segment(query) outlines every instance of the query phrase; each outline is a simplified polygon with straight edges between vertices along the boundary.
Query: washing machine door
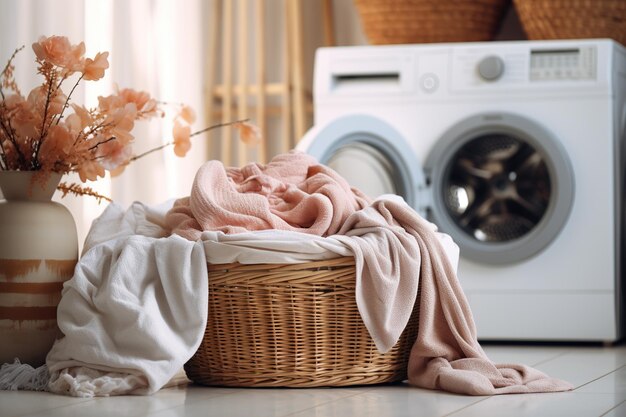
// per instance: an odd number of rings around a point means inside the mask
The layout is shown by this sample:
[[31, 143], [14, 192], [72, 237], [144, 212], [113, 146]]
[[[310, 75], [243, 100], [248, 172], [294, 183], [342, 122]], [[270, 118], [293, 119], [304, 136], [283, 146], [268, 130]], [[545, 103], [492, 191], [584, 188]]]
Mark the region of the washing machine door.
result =
[[426, 174], [430, 181], [432, 196], [431, 219], [445, 232], [451, 235], [460, 248], [463, 257], [485, 264], [504, 264], [518, 262], [533, 256], [552, 242], [563, 228], [570, 213], [574, 196], [574, 176], [569, 159], [559, 140], [537, 123], [518, 114], [479, 114], [465, 119], [449, 129], [434, 146], [425, 163]]
[[418, 190], [424, 186], [424, 172], [414, 153], [400, 133], [385, 121], [368, 115], [351, 115], [338, 118], [324, 125], [313, 127], [298, 144], [297, 149], [304, 151], [317, 158], [319, 162], [331, 167], [346, 179], [350, 185], [357, 188], [373, 199], [385, 193], [401, 195], [410, 206], [417, 207], [418, 201]]

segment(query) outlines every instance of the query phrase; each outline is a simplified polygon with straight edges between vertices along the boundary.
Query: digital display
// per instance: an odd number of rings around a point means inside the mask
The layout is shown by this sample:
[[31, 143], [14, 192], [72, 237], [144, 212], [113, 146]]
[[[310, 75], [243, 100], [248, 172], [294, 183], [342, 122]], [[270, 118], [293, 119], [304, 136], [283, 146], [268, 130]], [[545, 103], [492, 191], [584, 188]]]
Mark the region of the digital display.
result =
[[550, 49], [539, 49], [531, 51], [530, 64], [530, 80], [534, 81], [555, 80], [582, 80], [595, 79], [596, 73], [596, 52], [594, 47], [586, 48]]
[[578, 55], [580, 51], [578, 48], [573, 48], [569, 49], [555, 49], [535, 50], [531, 51], [531, 54], [534, 55], [538, 56], [546, 54], [547, 55], [571, 54], [575, 54]]

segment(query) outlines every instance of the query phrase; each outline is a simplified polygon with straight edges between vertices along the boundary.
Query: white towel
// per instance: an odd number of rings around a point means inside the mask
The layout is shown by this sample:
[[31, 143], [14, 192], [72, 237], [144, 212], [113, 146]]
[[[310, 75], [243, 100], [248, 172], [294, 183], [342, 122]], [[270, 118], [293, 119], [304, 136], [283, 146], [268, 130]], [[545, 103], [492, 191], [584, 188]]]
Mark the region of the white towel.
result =
[[201, 341], [207, 320], [208, 302], [207, 270], [203, 247], [200, 242], [191, 242], [175, 235], [165, 238], [156, 238], [164, 232], [150, 217], [159, 214], [158, 208], [151, 209], [136, 202], [125, 214], [118, 205], [110, 205], [102, 216], [94, 223], [87, 239], [85, 252], [77, 266], [74, 277], [65, 283], [62, 298], [58, 308], [58, 324], [65, 337], [56, 341], [47, 357], [47, 364], [51, 374], [50, 391], [78, 396], [110, 395], [126, 393], [143, 394], [155, 392], [168, 382], [195, 352]]

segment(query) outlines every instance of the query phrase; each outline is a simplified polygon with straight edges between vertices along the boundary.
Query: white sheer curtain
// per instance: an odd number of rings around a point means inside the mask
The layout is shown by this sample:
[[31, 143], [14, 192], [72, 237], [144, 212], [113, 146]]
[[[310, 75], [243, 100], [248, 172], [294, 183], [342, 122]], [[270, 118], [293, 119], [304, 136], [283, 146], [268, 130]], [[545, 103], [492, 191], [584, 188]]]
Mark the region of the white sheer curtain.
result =
[[[127, 87], [146, 91], [161, 101], [173, 103], [185, 102], [195, 108], [199, 119], [193, 127], [197, 129], [204, 127], [203, 110], [205, 24], [209, 7], [201, 0], [54, 0], [0, 0], [0, 63], [3, 67], [16, 46], [27, 45], [16, 60], [16, 78], [20, 86], [26, 93], [41, 82], [35, 72], [34, 56], [30, 45], [41, 36], [65, 35], [73, 44], [85, 40], [88, 57], [100, 51], [109, 51], [110, 67], [103, 81], [83, 83], [73, 96], [73, 101], [91, 107], [97, 105], [97, 96], [111, 94], [115, 82], [121, 88]], [[195, 137], [192, 150], [184, 159], [176, 158], [169, 148], [134, 162], [119, 178], [107, 178], [88, 185], [125, 207], [136, 200], [151, 204], [188, 194], [197, 168], [207, 159], [206, 137]], [[171, 124], [167, 118], [136, 124], [134, 132], [136, 140], [135, 152], [140, 153], [170, 140]], [[80, 242], [84, 239], [92, 220], [101, 213], [105, 205], [99, 205], [89, 197], [64, 197], [60, 202], [68, 206], [76, 220]], [[71, 175], [66, 181], [79, 181]]]

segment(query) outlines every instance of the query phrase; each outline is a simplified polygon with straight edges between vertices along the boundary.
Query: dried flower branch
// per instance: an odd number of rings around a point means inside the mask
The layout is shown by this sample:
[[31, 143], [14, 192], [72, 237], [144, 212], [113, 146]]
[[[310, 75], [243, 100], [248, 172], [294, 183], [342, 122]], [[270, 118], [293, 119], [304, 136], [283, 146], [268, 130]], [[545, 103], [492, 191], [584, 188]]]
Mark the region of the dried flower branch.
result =
[[[32, 47], [36, 57], [37, 72], [43, 76], [44, 82], [29, 93], [26, 98], [22, 95], [14, 79], [14, 58], [23, 47], [15, 51], [0, 75], [0, 170], [40, 171], [39, 179], [46, 179], [52, 172], [63, 173], [77, 172], [82, 182], [103, 177], [107, 171], [117, 175], [130, 163], [153, 152], [172, 145], [176, 156], [184, 157], [191, 148], [191, 137], [222, 126], [231, 125], [239, 129], [243, 141], [249, 145], [261, 139], [258, 130], [245, 120], [211, 126], [193, 133], [190, 126], [196, 119], [194, 110], [183, 104], [174, 105], [178, 112], [174, 119], [173, 140], [135, 156], [133, 152], [134, 137], [132, 133], [135, 122], [165, 116], [164, 104], [152, 98], [148, 93], [129, 89], [116, 89], [114, 94], [104, 97], [98, 97], [98, 107], [88, 108], [72, 103], [71, 98], [81, 81], [97, 81], [103, 77], [108, 66], [108, 52], [97, 53], [94, 58], [86, 58], [84, 42], [73, 46], [65, 36], [41, 37]], [[67, 97], [63, 92], [62, 85], [76, 74], [77, 78]], [[72, 187], [65, 191], [84, 195], [94, 195], [92, 189]], [[68, 115], [64, 114], [70, 107], [73, 112]]]
[[92, 188], [75, 183], [70, 183], [62, 182], [57, 186], [57, 190], [62, 191], [62, 197], [64, 197], [69, 193], [81, 196], [82, 195], [87, 195], [96, 198], [99, 204], [103, 201], [111, 202], [111, 199], [98, 193], [94, 190]]

